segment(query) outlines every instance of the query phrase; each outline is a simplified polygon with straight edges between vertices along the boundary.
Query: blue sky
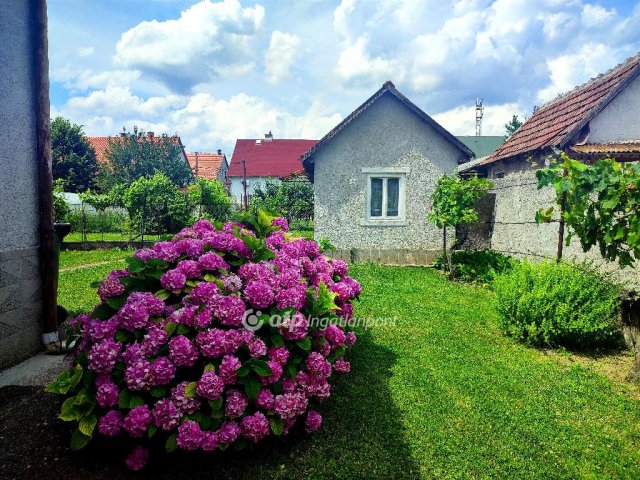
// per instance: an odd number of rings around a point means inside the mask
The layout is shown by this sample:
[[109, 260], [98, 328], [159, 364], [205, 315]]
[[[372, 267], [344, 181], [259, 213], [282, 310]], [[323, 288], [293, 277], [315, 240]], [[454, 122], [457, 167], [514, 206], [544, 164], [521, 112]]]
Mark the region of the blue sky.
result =
[[477, 96], [485, 99], [484, 135], [501, 134], [512, 113], [527, 117], [534, 107], [610, 68], [640, 50], [640, 2], [583, 0], [465, 0], [461, 1], [423, 0], [190, 1], [49, 0], [49, 42], [52, 111], [83, 125], [88, 135], [109, 135], [134, 125], [160, 133], [178, 133], [189, 151], [214, 151], [220, 147], [230, 156], [236, 138], [256, 138], [271, 130], [276, 138], [320, 138], [389, 79], [414, 102], [454, 134], [474, 134], [474, 103]]

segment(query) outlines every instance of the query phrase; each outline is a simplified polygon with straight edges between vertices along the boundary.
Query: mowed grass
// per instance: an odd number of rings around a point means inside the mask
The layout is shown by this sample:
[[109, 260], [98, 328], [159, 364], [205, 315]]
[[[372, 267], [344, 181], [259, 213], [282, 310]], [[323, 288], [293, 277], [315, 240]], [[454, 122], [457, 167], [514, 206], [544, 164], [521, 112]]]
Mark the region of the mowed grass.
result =
[[[249, 454], [200, 457], [155, 455], [149, 474], [168, 477], [187, 468], [191, 478], [601, 478], [640, 478], [640, 406], [623, 383], [617, 383], [583, 366], [569, 365], [503, 336], [496, 325], [493, 294], [487, 290], [449, 282], [430, 269], [353, 265], [350, 273], [364, 284], [361, 301], [356, 307], [357, 318], [396, 318], [396, 324], [360, 329], [359, 341], [349, 354], [352, 373], [333, 379], [331, 398], [320, 409], [324, 417], [323, 429], [311, 436], [301, 433], [254, 448]], [[121, 268], [125, 263], [116, 260], [113, 264], [61, 274], [61, 300], [67, 308], [77, 302], [76, 310], [90, 308], [97, 298], [88, 284], [105, 276], [111, 268]]]

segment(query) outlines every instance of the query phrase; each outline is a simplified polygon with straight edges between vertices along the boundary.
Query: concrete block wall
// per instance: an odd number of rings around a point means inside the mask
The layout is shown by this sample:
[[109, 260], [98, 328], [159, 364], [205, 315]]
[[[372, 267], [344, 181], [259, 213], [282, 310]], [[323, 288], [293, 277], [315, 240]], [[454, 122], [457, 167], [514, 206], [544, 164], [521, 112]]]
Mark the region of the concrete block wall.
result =
[[36, 109], [34, 41], [35, 32], [36, 2], [28, 1], [0, 0], [0, 96], [0, 223], [2, 230], [0, 237], [0, 369], [16, 363], [30, 356], [41, 348], [41, 280], [39, 268], [39, 227], [38, 185], [36, 165]]

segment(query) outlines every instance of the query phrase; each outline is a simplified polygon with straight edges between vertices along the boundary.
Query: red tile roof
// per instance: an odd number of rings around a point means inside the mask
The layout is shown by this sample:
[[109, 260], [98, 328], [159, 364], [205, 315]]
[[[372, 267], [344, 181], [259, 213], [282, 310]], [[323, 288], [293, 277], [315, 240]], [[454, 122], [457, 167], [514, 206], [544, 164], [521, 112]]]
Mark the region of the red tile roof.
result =
[[259, 139], [237, 139], [228, 173], [228, 177], [243, 177], [243, 169], [242, 160], [246, 160], [246, 171], [248, 177], [270, 177], [283, 178], [303, 169], [300, 156], [315, 144], [318, 140], [275, 139], [271, 140]]
[[197, 177], [210, 180], [214, 180], [218, 178], [218, 174], [222, 163], [226, 161], [224, 154], [210, 153], [203, 153], [200, 152], [196, 153], [186, 153], [188, 162], [193, 172], [194, 176], [196, 176], [196, 154], [197, 156]]
[[[109, 161], [106, 156], [106, 152], [110, 141], [119, 141], [120, 136], [102, 136], [100, 137], [87, 137], [87, 139], [96, 152], [97, 161], [101, 164], [109, 164]], [[155, 136], [151, 131], [143, 138], [157, 142], [161, 141], [162, 136]], [[179, 136], [170, 136], [169, 138], [181, 146], [183, 145]]]
[[640, 74], [640, 53], [628, 59], [623, 63], [541, 107], [504, 143], [482, 164], [485, 165], [504, 159], [554, 147], [563, 148], [569, 144], [586, 124], [598, 113], [627, 85]]

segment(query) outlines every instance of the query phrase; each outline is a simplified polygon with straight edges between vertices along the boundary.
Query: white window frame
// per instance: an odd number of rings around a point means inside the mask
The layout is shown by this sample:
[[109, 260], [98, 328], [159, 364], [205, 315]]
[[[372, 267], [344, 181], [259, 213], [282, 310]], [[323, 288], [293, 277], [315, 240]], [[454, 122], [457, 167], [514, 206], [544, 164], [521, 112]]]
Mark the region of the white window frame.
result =
[[[405, 209], [406, 187], [406, 179], [410, 172], [410, 168], [400, 167], [394, 167], [390, 168], [362, 168], [362, 173], [366, 174], [366, 193], [365, 219], [362, 225], [367, 226], [402, 226], [406, 225]], [[398, 215], [390, 217], [386, 216], [387, 200], [387, 178], [399, 178], [399, 184]], [[371, 180], [374, 178], [383, 178], [382, 199], [382, 216], [371, 217]]]

